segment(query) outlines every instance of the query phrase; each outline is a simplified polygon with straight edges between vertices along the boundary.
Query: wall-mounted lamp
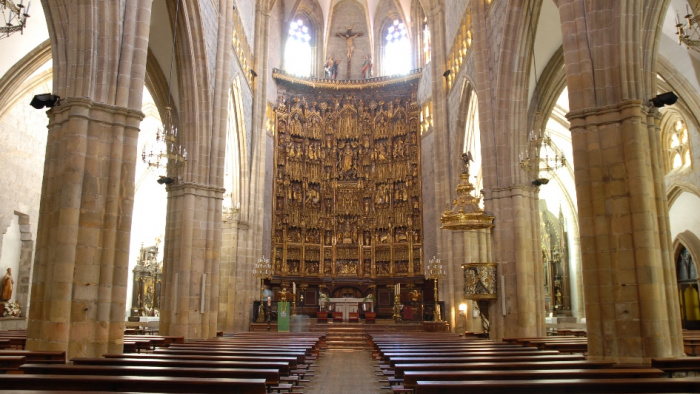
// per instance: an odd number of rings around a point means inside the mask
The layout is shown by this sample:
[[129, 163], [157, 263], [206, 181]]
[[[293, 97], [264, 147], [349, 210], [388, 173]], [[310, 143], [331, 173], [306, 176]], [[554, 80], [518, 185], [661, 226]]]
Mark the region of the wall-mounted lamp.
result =
[[51, 108], [58, 104], [60, 100], [60, 97], [56, 95], [48, 93], [43, 94], [38, 94], [34, 96], [30, 103], [31, 106], [36, 109], [41, 109], [45, 107]]
[[157, 181], [157, 183], [162, 184], [170, 184], [174, 182], [174, 178], [162, 176], [161, 175]]
[[444, 75], [442, 76], [446, 78], [451, 74], [452, 70], [450, 69], [446, 70], [442, 75]]
[[671, 92], [662, 93], [653, 98], [649, 100], [649, 105], [658, 108], [660, 108], [666, 105], [672, 105], [676, 103], [678, 97], [675, 93], [671, 91]]
[[467, 304], [465, 303], [461, 303], [458, 308], [459, 310], [459, 314], [462, 315], [466, 315], [467, 311]]

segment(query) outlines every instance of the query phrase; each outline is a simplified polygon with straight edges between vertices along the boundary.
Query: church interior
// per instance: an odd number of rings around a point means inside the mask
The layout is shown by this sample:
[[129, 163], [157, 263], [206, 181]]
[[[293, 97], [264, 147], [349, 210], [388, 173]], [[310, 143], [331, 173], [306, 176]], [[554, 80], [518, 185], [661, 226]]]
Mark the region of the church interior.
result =
[[0, 27], [0, 272], [11, 275], [0, 287], [4, 307], [0, 330], [26, 330], [26, 350], [66, 352], [67, 357], [96, 357], [122, 351], [131, 322], [147, 322], [160, 334], [201, 341], [225, 333], [308, 330], [316, 326], [351, 325], [469, 335], [498, 342], [508, 338], [544, 337], [569, 330], [586, 333], [587, 359], [623, 365], [649, 364], [655, 358], [685, 356], [684, 338], [700, 328], [698, 265], [700, 258], [700, 99], [700, 0], [587, 1], [583, 0], [177, 0], [83, 2], [0, 1], [6, 27]]

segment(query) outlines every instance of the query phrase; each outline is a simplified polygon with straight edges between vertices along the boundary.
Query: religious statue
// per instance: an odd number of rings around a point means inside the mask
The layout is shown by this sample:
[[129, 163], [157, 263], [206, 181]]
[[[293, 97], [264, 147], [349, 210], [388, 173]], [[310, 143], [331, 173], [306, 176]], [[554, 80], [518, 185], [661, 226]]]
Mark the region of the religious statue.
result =
[[560, 307], [563, 305], [562, 298], [562, 294], [559, 287], [556, 288], [555, 297], [555, 307]]
[[372, 76], [372, 66], [373, 68], [372, 58], [367, 54], [364, 61], [363, 60], [362, 69], [362, 73], [365, 79], [370, 79]]
[[354, 39], [359, 36], [364, 34], [360, 32], [352, 32], [352, 26], [349, 26], [344, 34], [338, 32], [335, 36], [343, 38], [346, 40], [347, 61], [351, 61], [350, 60], [354, 51]]
[[324, 66], [325, 74], [326, 79], [336, 79], [337, 77], [338, 62], [334, 60], [334, 59], [333, 55], [330, 55]]
[[0, 283], [0, 301], [8, 301], [12, 298], [13, 287], [14, 281], [11, 274], [11, 268], [7, 268], [7, 272], [3, 277]]

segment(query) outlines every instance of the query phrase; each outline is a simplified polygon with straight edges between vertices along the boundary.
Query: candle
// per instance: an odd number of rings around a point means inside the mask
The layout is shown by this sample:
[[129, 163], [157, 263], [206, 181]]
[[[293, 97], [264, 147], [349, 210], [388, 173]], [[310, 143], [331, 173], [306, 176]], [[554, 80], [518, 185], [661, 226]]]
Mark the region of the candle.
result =
[[296, 286], [294, 281], [293, 284], [293, 294], [296, 294]]
[[271, 306], [271, 298], [269, 295], [267, 298], [267, 305], [270, 306]]

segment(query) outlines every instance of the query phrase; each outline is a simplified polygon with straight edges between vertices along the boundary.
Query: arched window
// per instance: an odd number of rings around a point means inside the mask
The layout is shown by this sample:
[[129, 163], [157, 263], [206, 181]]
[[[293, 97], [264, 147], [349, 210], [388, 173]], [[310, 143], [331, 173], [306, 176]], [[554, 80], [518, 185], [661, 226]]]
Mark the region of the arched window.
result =
[[228, 104], [227, 134], [225, 147], [224, 180], [224, 186], [226, 190], [222, 204], [222, 210], [225, 215], [238, 212], [241, 206], [241, 196], [243, 192], [240, 186], [246, 182], [242, 178], [242, 155], [245, 148], [245, 135], [241, 135], [245, 128], [245, 123], [243, 116], [242, 100], [239, 80], [236, 78], [230, 89]]
[[425, 17], [423, 23], [423, 44], [424, 64], [430, 63], [431, 58], [431, 41], [430, 30], [428, 24], [427, 17]]
[[291, 22], [288, 32], [288, 36], [285, 49], [285, 70], [289, 73], [299, 76], [308, 77], [311, 72], [312, 56], [311, 43], [311, 29], [303, 19], [300, 18]]
[[[475, 190], [480, 191], [483, 187], [482, 161], [481, 154], [480, 131], [479, 125], [478, 100], [476, 94], [472, 92], [468, 105], [467, 116], [465, 124], [465, 133], [464, 142], [462, 150], [463, 154], [470, 151], [474, 161], [470, 166], [470, 176], [472, 177]], [[480, 200], [480, 205], [483, 209], [484, 200]]]
[[684, 119], [678, 113], [670, 113], [662, 123], [662, 141], [664, 152], [664, 163], [666, 173], [676, 170], [687, 168], [691, 166], [691, 158], [689, 137], [689, 133], [687, 125]]
[[385, 29], [384, 35], [384, 48], [383, 65], [384, 75], [389, 75], [406, 74], [410, 71], [412, 62], [411, 59], [411, 48], [405, 23], [397, 19]]

